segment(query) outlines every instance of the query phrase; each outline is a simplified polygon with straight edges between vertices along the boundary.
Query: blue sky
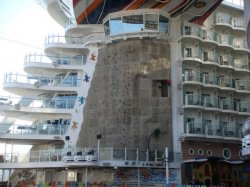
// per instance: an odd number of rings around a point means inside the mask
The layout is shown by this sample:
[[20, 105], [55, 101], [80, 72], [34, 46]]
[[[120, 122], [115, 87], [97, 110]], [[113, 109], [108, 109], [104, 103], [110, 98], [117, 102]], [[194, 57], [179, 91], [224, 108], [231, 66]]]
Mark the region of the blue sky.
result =
[[[60, 26], [48, 15], [47, 11], [43, 8], [34, 0], [0, 0], [0, 24], [1, 22], [0, 31], [0, 66], [0, 96], [5, 96], [10, 94], [2, 90], [2, 86], [4, 73], [9, 72], [17, 72], [24, 73], [23, 69], [24, 57], [27, 54], [36, 52], [41, 53], [43, 52], [45, 37], [49, 34], [62, 34], [65, 29]], [[4, 151], [4, 145], [0, 143], [0, 153]], [[11, 145], [7, 145], [7, 149], [9, 149]], [[17, 146], [14, 150], [18, 151]], [[22, 147], [19, 148], [22, 150]]]
[[2, 88], [3, 77], [5, 72], [19, 72], [24, 73], [23, 70], [24, 56], [29, 53], [34, 53], [36, 52], [41, 53], [43, 52], [45, 37], [49, 34], [54, 34], [63, 33], [64, 28], [60, 26], [48, 15], [47, 11], [34, 0], [0, 0], [0, 21], [1, 25], [0, 30], [0, 57], [1, 61], [0, 76], [0, 95], [7, 95], [1, 88]]

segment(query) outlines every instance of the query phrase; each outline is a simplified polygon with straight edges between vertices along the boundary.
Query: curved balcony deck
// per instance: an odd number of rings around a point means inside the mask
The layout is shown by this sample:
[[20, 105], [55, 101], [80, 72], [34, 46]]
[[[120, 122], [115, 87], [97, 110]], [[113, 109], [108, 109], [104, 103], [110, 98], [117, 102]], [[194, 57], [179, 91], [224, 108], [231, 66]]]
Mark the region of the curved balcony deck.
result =
[[30, 54], [25, 56], [24, 69], [28, 74], [34, 74], [38, 76], [46, 74], [47, 76], [50, 75], [56, 75], [64, 72], [62, 71], [64, 70], [70, 70], [68, 71], [74, 70], [79, 71], [83, 71], [83, 67], [86, 63], [86, 56], [65, 57], [63, 56], [48, 56], [41, 54]]
[[73, 77], [62, 77], [64, 76], [56, 77], [35, 76], [29, 75], [25, 75], [9, 73], [5, 75], [4, 79], [3, 88], [8, 91], [15, 94], [20, 95], [24, 95], [30, 93], [31, 91], [35, 94], [40, 94], [44, 92], [45, 91], [63, 91], [70, 92], [68, 91], [76, 92], [78, 88], [79, 88], [83, 81], [80, 79]]
[[104, 34], [103, 32], [100, 32], [96, 33], [90, 33], [85, 36], [75, 36], [77, 37], [71, 36], [51, 35], [50, 35], [46, 38], [45, 45], [45, 53], [49, 53], [65, 55], [70, 56], [74, 55], [78, 55], [80, 54], [86, 56], [89, 54], [89, 50], [86, 46], [91, 43], [103, 43], [104, 39]]
[[[72, 151], [68, 151], [66, 155], [64, 150], [59, 149], [51, 150], [43, 150], [31, 151], [26, 155], [11, 153], [6, 153], [3, 155], [3, 161], [0, 165], [1, 169], [13, 168], [53, 168], [78, 167], [99, 167], [97, 166], [106, 167], [142, 167], [164, 168], [166, 167], [166, 162], [164, 158], [163, 160], [164, 152], [156, 151], [141, 151], [138, 149], [131, 150], [129, 149], [119, 149], [100, 147], [100, 154], [99, 160], [97, 159], [93, 160], [85, 159], [88, 154], [89, 150], [93, 150], [93, 157], [97, 158], [97, 148], [88, 148], [78, 149], [77, 152]], [[169, 163], [170, 168], [176, 168], [181, 161], [181, 153], [169, 153]], [[81, 157], [84, 159], [81, 161], [77, 161], [77, 157]], [[65, 159], [71, 157], [71, 161]], [[67, 156], [69, 152], [71, 156]], [[81, 153], [81, 156], [78, 154]]]
[[1, 99], [6, 99], [5, 102], [0, 102], [0, 112], [3, 113], [7, 114], [13, 117], [18, 117], [24, 115], [39, 115], [43, 116], [43, 115], [47, 116], [60, 115], [64, 118], [67, 116], [70, 117], [76, 100], [74, 99], [40, 99], [26, 98], [22, 98], [22, 102], [24, 100], [30, 104], [26, 105], [22, 105], [22, 103], [17, 103], [20, 98], [12, 97], [1, 97]]
[[237, 102], [232, 99], [220, 99], [216, 97], [207, 96], [191, 94], [186, 94], [184, 99], [184, 103], [183, 107], [186, 109], [197, 109], [208, 110], [217, 111], [225, 113], [231, 113], [241, 115], [250, 115], [250, 103], [246, 102]]
[[187, 122], [189, 123], [184, 124], [184, 134], [185, 138], [192, 137], [199, 137], [211, 139], [231, 140], [241, 141], [242, 137], [241, 136], [241, 128], [235, 127], [231, 127], [223, 126], [222, 124], [218, 125], [207, 125], [203, 123], [193, 123]]

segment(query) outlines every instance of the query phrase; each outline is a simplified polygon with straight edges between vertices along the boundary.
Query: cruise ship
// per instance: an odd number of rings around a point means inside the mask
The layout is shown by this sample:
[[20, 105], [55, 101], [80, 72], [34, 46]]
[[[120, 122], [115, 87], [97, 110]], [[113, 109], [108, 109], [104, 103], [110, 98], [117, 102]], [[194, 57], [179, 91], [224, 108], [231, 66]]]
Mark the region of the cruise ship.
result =
[[[52, 18], [65, 28], [65, 36], [51, 34], [45, 39], [44, 54], [29, 54], [25, 56], [24, 67], [26, 74], [21, 74], [9, 72], [4, 75], [3, 89], [18, 96], [0, 96], [0, 114], [4, 116], [0, 123], [0, 141], [5, 144], [6, 149], [0, 153], [1, 184], [7, 186], [72, 187], [76, 186], [81, 187], [97, 186], [101, 187], [166, 186], [188, 186], [192, 185], [238, 187], [250, 186], [250, 165], [246, 159], [249, 153], [247, 142], [247, 120], [250, 114], [250, 52], [247, 42], [247, 34], [244, 17], [244, 1], [199, 0], [82, 0], [40, 0]], [[27, 154], [17, 152], [13, 147], [17, 144], [32, 146]]]

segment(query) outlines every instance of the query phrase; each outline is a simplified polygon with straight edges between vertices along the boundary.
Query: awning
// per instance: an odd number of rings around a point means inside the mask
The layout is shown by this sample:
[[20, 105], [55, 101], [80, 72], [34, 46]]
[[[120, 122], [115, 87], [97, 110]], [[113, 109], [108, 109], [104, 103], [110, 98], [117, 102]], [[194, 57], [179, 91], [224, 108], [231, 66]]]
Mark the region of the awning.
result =
[[181, 163], [186, 163], [199, 162], [204, 162], [208, 160], [207, 158], [200, 158], [196, 159], [185, 160]]
[[245, 162], [241, 160], [222, 160], [220, 161], [232, 164], [241, 164]]

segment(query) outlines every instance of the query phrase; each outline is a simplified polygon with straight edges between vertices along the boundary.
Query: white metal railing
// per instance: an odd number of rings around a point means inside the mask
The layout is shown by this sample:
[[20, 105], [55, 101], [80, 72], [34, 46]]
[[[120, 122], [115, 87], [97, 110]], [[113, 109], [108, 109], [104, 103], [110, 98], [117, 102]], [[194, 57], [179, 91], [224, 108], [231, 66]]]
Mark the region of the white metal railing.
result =
[[56, 87], [54, 86], [59, 86], [76, 87], [80, 85], [81, 81], [82, 80], [73, 76], [66, 76], [50, 77], [38, 76], [26, 75], [10, 73], [6, 73], [4, 77], [4, 83], [20, 83], [31, 84], [35, 86], [35, 87], [46, 86], [51, 86]]
[[25, 57], [25, 63], [49, 63], [55, 65], [82, 65], [86, 63], [86, 57], [84, 56], [67, 57], [63, 56], [47, 56], [43, 54], [38, 54], [34, 53], [36, 54], [27, 54]]
[[99, 40], [103, 40], [104, 38], [104, 33], [102, 32], [93, 32], [95, 33], [90, 33], [83, 36], [82, 37], [78, 36], [68, 36], [54, 35], [50, 35], [46, 38], [45, 43], [48, 44], [81, 44], [85, 44], [87, 42], [91, 42]]
[[[12, 158], [16, 157], [17, 153], [1, 153], [3, 158], [2, 162], [39, 162], [58, 161], [62, 161], [64, 156], [73, 156], [71, 157], [83, 156], [83, 157], [91, 155], [97, 157], [97, 147], [87, 147], [85, 148], [70, 149], [68, 148], [64, 149], [36, 150], [32, 150], [25, 155], [29, 155], [29, 159], [25, 160], [19, 160], [18, 158], [10, 160], [6, 158]], [[129, 149], [125, 148], [121, 149], [116, 149], [112, 147], [100, 147], [100, 161], [124, 161], [124, 162], [128, 161], [132, 161], [155, 162], [165, 162], [164, 156], [165, 152], [156, 150], [152, 151], [147, 150], [141, 151], [138, 149]], [[181, 153], [177, 153], [169, 152], [169, 162], [181, 162]]]
[[71, 109], [74, 107], [75, 101], [77, 99], [39, 99], [27, 98], [11, 97], [1, 96], [0, 99], [0, 106], [3, 105], [11, 105], [17, 107], [18, 104], [20, 108], [23, 105], [19, 103], [18, 102], [21, 98], [23, 102], [27, 101], [27, 102], [31, 103], [27, 106], [24, 107], [39, 108], [47, 108], [66, 109]]
[[28, 135], [26, 134], [33, 135], [61, 135], [65, 134], [68, 128], [68, 125], [58, 124], [34, 124], [30, 125], [20, 124], [15, 124], [11, 125], [7, 124], [0, 124], [0, 134], [13, 134]]

